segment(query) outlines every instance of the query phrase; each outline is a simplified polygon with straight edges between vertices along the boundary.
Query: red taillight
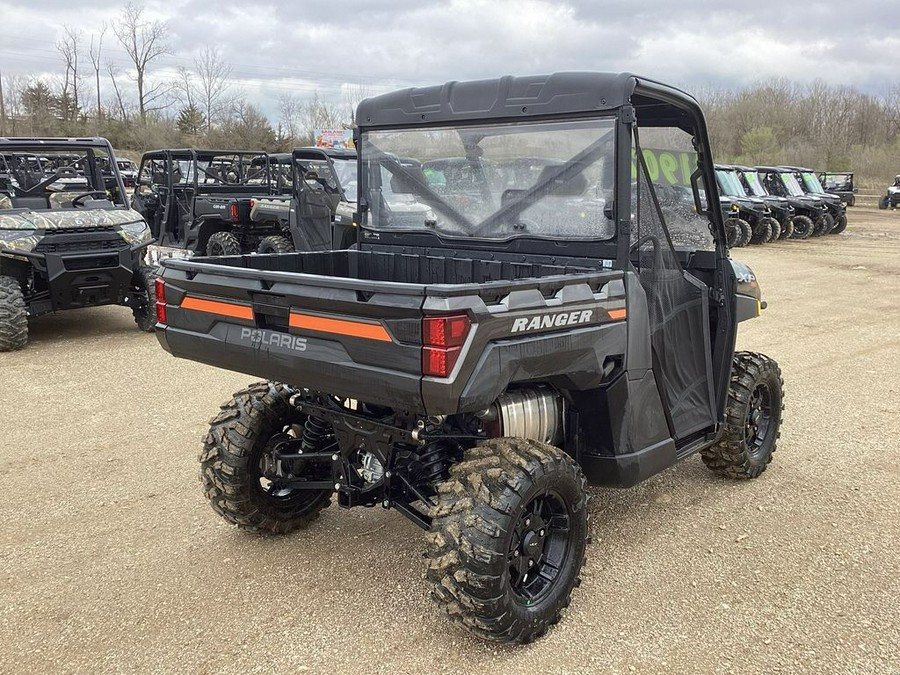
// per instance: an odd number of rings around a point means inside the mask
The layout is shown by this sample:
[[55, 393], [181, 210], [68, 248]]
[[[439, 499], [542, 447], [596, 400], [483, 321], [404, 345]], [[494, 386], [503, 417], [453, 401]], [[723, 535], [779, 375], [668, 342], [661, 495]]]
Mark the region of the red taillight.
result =
[[423, 374], [427, 376], [442, 377], [448, 377], [452, 371], [459, 357], [462, 345], [467, 337], [471, 325], [467, 314], [459, 315], [433, 316], [424, 318], [422, 328], [423, 341], [422, 364]]
[[163, 324], [167, 324], [167, 318], [165, 292], [165, 283], [161, 278], [157, 277], [155, 280], [155, 287], [156, 303], [155, 305], [157, 322]]
[[232, 203], [230, 207], [230, 215], [232, 223], [239, 223], [240, 221], [239, 212], [239, 208], [237, 203]]

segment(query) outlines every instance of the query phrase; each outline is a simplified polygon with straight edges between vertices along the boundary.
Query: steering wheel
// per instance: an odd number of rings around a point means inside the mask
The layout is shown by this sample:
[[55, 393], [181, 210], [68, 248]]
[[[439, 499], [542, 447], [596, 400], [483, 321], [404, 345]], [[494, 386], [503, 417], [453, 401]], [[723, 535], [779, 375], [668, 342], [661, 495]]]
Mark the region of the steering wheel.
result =
[[102, 191], [89, 191], [78, 195], [71, 200], [71, 203], [74, 208], [83, 207], [84, 205], [84, 201], [88, 198], [106, 198], [106, 193]]

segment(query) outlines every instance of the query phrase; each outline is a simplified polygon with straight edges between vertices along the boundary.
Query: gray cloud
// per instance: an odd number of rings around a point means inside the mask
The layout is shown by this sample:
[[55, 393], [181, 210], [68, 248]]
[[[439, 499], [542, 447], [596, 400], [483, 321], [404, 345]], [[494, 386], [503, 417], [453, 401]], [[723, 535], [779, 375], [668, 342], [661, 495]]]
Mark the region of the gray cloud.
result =
[[[662, 0], [597, 2], [592, 0], [450, 0], [439, 3], [405, 0], [349, 0], [327, 3], [274, 0], [258, 5], [239, 0], [189, 0], [181, 3], [149, 2], [147, 12], [169, 21], [175, 55], [160, 62], [159, 76], [174, 72], [179, 65], [190, 66], [193, 55], [207, 43], [218, 45], [232, 65], [236, 84], [248, 90], [253, 100], [272, 113], [280, 94], [340, 96], [349, 85], [373, 91], [460, 79], [567, 70], [630, 70], [685, 86], [735, 86], [775, 77], [806, 81], [817, 79], [873, 91], [897, 81], [895, 59], [900, 50], [900, 4], [879, 0], [861, 0], [850, 5], [762, 0], [737, 4], [703, 0], [677, 3]], [[5, 74], [62, 71], [53, 44], [66, 23], [89, 33], [119, 10], [84, 0], [42, 0], [39, 7], [22, 0], [0, 0], [0, 70]], [[108, 56], [125, 67], [128, 61], [107, 35]]]

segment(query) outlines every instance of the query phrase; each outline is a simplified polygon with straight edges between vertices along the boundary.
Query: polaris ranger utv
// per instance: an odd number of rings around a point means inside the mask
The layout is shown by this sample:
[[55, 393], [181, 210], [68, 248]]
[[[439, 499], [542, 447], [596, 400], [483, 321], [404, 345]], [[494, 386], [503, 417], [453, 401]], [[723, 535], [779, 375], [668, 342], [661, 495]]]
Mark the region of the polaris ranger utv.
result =
[[132, 195], [132, 207], [144, 216], [158, 242], [150, 252], [155, 256], [227, 255], [255, 251], [260, 239], [281, 231], [256, 225], [250, 220], [251, 197], [271, 190], [266, 153], [251, 151], [170, 149], [147, 152], [142, 156], [138, 181]]
[[290, 153], [276, 153], [268, 156], [275, 194], [251, 198], [250, 219], [256, 226], [272, 229], [280, 232], [261, 238], [257, 249], [259, 253], [278, 253], [294, 251], [313, 251], [347, 247], [355, 242], [354, 214], [356, 210], [357, 174], [357, 158], [355, 150], [306, 147], [296, 149]]
[[820, 182], [827, 193], [834, 194], [840, 197], [841, 201], [849, 207], [855, 206], [855, 197], [858, 189], [854, 184], [854, 172], [822, 172], [818, 176]]
[[28, 338], [28, 318], [63, 310], [114, 304], [129, 306], [140, 330], [153, 331], [155, 322], [154, 272], [143, 263], [145, 249], [151, 242], [151, 231], [140, 214], [128, 208], [123, 183], [108, 141], [102, 138], [65, 139], [43, 138], [1, 138], [0, 143], [0, 352], [24, 348]]
[[[748, 223], [751, 229], [750, 244], [762, 244], [778, 239], [781, 231], [780, 223], [774, 218], [767, 202], [761, 198], [748, 195], [734, 168], [722, 165], [715, 165], [717, 184], [721, 194], [732, 199], [734, 204], [737, 208], [736, 217]], [[726, 220], [726, 231], [731, 239], [731, 233]]]
[[[628, 74], [562, 73], [547, 76], [511, 77], [398, 91], [362, 101], [356, 112], [360, 176], [358, 249], [165, 261], [157, 298], [158, 338], [173, 355], [268, 379], [236, 393], [213, 420], [200, 457], [203, 488], [214, 510], [228, 521], [255, 532], [284, 533], [308, 526], [335, 496], [340, 507], [393, 507], [427, 532], [426, 575], [437, 604], [479, 636], [503, 642], [528, 642], [557, 622], [579, 580], [589, 533], [586, 483], [629, 487], [696, 453], [716, 474], [743, 479], [759, 477], [773, 456], [782, 416], [782, 379], [776, 361], [756, 352], [734, 352], [737, 324], [758, 315], [763, 305], [754, 273], [728, 258], [705, 120], [695, 99], [665, 84]], [[428, 157], [451, 155], [477, 163], [538, 156], [554, 159], [539, 171], [515, 173], [474, 201], [435, 192], [421, 169]], [[699, 160], [687, 168], [695, 210], [666, 211], [659, 199], [640, 145], [696, 153]], [[416, 199], [420, 221], [395, 218], [386, 191]]]
[[783, 167], [792, 170], [797, 181], [804, 193], [822, 199], [828, 209], [828, 213], [823, 220], [821, 231], [815, 234], [837, 234], [844, 231], [847, 226], [846, 206], [840, 196], [825, 192], [818, 178], [814, 172], [808, 169], [800, 167]]
[[769, 194], [783, 197], [794, 208], [792, 239], [806, 239], [812, 236], [820, 236], [827, 225], [827, 221], [831, 218], [825, 201], [817, 196], [808, 194], [800, 185], [792, 169], [781, 167], [756, 167], [758, 179]]
[[735, 174], [748, 194], [762, 199], [769, 207], [772, 213], [772, 217], [779, 222], [779, 230], [778, 239], [786, 239], [791, 238], [793, 231], [793, 219], [796, 213], [794, 208], [785, 197], [769, 194], [763, 185], [755, 168], [740, 166], [734, 166]]

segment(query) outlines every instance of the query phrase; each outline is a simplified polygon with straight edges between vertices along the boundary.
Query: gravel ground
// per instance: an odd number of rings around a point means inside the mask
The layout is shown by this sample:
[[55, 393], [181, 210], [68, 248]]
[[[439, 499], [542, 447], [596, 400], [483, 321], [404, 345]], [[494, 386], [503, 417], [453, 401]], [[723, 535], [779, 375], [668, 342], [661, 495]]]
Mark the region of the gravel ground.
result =
[[761, 319], [742, 325], [739, 347], [764, 351], [780, 361], [786, 383], [787, 407], [781, 442], [770, 470], [753, 483], [714, 478], [695, 457], [629, 491], [592, 489], [592, 535], [585, 579], [562, 623], [536, 644], [515, 649], [481, 643], [435, 612], [422, 580], [421, 533], [394, 511], [328, 509], [309, 530], [282, 538], [248, 536], [223, 523], [206, 504], [197, 481], [197, 455], [207, 419], [247, 377], [174, 359], [159, 348], [153, 336], [137, 333], [125, 308], [103, 308], [43, 318], [32, 323], [32, 342], [22, 353], [0, 354], [2, 441], [0, 453], [0, 672], [225, 672], [462, 673], [469, 672], [900, 673], [900, 414], [900, 215], [856, 208], [846, 234], [802, 242], [786, 242], [734, 252], [757, 271], [769, 306]]

